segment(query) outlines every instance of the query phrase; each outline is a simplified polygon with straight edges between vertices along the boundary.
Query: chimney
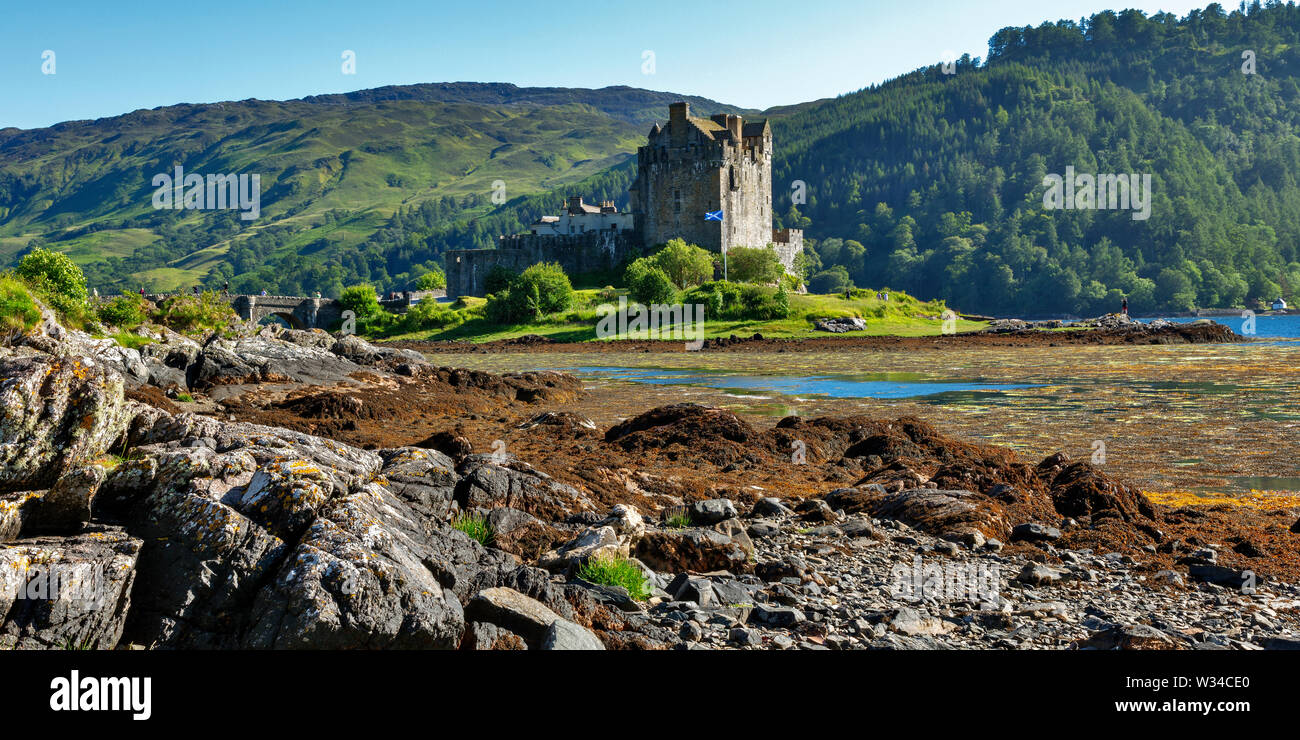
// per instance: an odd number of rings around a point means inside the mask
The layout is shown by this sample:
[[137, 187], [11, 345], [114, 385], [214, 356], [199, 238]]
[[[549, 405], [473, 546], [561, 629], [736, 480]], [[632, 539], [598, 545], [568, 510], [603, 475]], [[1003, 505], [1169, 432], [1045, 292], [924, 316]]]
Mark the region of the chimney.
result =
[[688, 102], [676, 102], [670, 104], [670, 121], [674, 126], [680, 123], [685, 124], [687, 118], [690, 114], [690, 107]]
[[572, 214], [580, 213], [582, 212], [583, 198], [580, 196], [570, 196], [568, 199], [568, 212]]
[[732, 141], [738, 144], [741, 142], [743, 127], [743, 118], [738, 115], [726, 115], [726, 126], [730, 134]]

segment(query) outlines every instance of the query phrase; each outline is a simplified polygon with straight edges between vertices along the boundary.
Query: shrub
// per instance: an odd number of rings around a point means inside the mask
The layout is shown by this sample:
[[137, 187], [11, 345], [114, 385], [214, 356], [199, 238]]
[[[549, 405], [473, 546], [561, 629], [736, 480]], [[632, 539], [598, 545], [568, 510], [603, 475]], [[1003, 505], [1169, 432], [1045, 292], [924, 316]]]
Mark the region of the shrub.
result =
[[197, 331], [215, 331], [225, 329], [237, 320], [237, 316], [227, 301], [213, 291], [205, 291], [197, 296], [189, 295], [174, 295], [163, 299], [151, 316], [153, 321], [181, 333], [189, 333]]
[[542, 314], [551, 314], [566, 310], [572, 306], [574, 292], [569, 278], [557, 263], [539, 263], [531, 266], [524, 271], [515, 282], [512, 287], [520, 286], [536, 295], [539, 301], [538, 306]]
[[592, 583], [610, 586], [620, 586], [626, 589], [631, 597], [636, 600], [645, 600], [653, 593], [647, 585], [647, 579], [641, 568], [627, 558], [606, 557], [608, 558], [592, 558], [578, 568], [577, 575]]
[[513, 280], [508, 287], [488, 297], [487, 314], [494, 323], [505, 324], [534, 321], [544, 316], [565, 311], [573, 305], [574, 292], [568, 277], [557, 263], [539, 263], [531, 266]]
[[416, 289], [422, 291], [426, 291], [446, 288], [446, 277], [441, 268], [435, 266], [430, 272], [425, 273], [415, 280], [415, 285]]
[[808, 284], [810, 292], [820, 294], [842, 293], [853, 288], [853, 283], [846, 268], [841, 265], [836, 265], [830, 269], [817, 273], [810, 279]]
[[190, 394], [182, 392], [177, 394], [176, 401], [183, 403], [194, 403], [194, 398]]
[[733, 247], [727, 253], [728, 279], [735, 282], [767, 284], [777, 283], [786, 273], [775, 250], [768, 247], [753, 248], [749, 247]]
[[488, 272], [484, 279], [484, 290], [485, 294], [493, 294], [498, 293], [509, 288], [513, 281], [518, 277], [518, 273], [511, 270], [500, 265], [494, 265]]
[[382, 312], [382, 308], [379, 303], [377, 294], [370, 284], [361, 284], [345, 288], [340, 295], [338, 302], [344, 309], [354, 311], [358, 321]]
[[465, 513], [457, 516], [452, 523], [452, 527], [462, 532], [472, 539], [485, 546], [489, 545], [493, 539], [495, 533], [484, 515], [475, 513]]
[[41, 316], [39, 308], [25, 284], [9, 274], [0, 274], [0, 337], [9, 337], [28, 333], [39, 324]]
[[401, 326], [404, 331], [416, 331], [438, 329], [444, 328], [462, 323], [463, 319], [457, 312], [431, 299], [425, 299], [409, 308], [407, 312], [401, 319]]
[[136, 327], [143, 323], [147, 317], [145, 302], [142, 296], [132, 293], [126, 293], [100, 304], [96, 311], [101, 322], [121, 329], [128, 330]]
[[628, 287], [629, 294], [633, 300], [643, 304], [664, 304], [675, 303], [677, 296], [677, 288], [667, 273], [650, 258], [640, 258], [631, 263], [625, 271], [624, 280]]
[[37, 247], [22, 258], [16, 270], [17, 275], [39, 290], [45, 291], [72, 301], [84, 301], [88, 296], [85, 277], [81, 270], [67, 255]]
[[714, 254], [695, 245], [688, 244], [679, 238], [671, 240], [659, 251], [649, 258], [653, 264], [662, 270], [676, 287], [683, 290], [703, 283], [711, 279], [714, 273]]

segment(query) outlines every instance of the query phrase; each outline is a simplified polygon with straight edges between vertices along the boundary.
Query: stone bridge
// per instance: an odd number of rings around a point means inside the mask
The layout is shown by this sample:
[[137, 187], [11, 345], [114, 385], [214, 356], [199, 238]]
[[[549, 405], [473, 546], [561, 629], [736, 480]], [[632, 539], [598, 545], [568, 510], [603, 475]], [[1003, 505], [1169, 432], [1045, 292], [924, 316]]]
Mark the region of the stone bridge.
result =
[[273, 317], [283, 320], [293, 329], [309, 329], [314, 328], [329, 329], [333, 323], [342, 319], [342, 308], [336, 299], [289, 296], [271, 296], [235, 295], [229, 297], [232, 307], [242, 320], [260, 322]]

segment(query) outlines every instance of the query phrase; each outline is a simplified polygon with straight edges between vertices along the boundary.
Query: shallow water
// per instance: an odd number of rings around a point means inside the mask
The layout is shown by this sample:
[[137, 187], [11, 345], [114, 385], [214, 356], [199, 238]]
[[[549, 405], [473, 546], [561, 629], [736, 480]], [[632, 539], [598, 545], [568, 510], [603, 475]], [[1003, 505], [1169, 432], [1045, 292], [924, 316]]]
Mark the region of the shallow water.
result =
[[790, 414], [809, 416], [861, 414], [877, 417], [918, 416], [964, 438], [1012, 447], [1030, 462], [1062, 449], [1075, 458], [1095, 458], [1100, 442], [1104, 469], [1147, 490], [1230, 493], [1294, 490], [1286, 480], [1300, 477], [1300, 342], [1282, 341], [1241, 344], [1030, 347], [1026, 348], [848, 349], [839, 352], [559, 353], [436, 355], [436, 362], [499, 372], [535, 369], [566, 369], [588, 379], [589, 394], [570, 408], [605, 423], [666, 403], [693, 401], [729, 408], [761, 425]]
[[[1204, 317], [1228, 327], [1240, 334], [1258, 339], [1300, 339], [1300, 314], [1256, 316], [1253, 329], [1247, 319], [1239, 315], [1217, 316]], [[1171, 317], [1164, 319], [1175, 323], [1191, 323], [1201, 319], [1188, 317]], [[1156, 319], [1140, 319], [1140, 323], [1149, 323]]]
[[712, 388], [728, 392], [733, 398], [768, 399], [768, 395], [745, 395], [756, 391], [791, 396], [825, 396], [833, 398], [909, 398], [924, 397], [957, 398], [959, 394], [981, 394], [989, 392], [1034, 387], [1026, 384], [986, 383], [959, 380], [947, 381], [928, 378], [919, 373], [882, 373], [803, 376], [793, 375], [756, 375], [738, 374], [717, 370], [657, 369], [583, 366], [560, 369], [593, 379], [618, 380], [657, 385], [688, 385]]

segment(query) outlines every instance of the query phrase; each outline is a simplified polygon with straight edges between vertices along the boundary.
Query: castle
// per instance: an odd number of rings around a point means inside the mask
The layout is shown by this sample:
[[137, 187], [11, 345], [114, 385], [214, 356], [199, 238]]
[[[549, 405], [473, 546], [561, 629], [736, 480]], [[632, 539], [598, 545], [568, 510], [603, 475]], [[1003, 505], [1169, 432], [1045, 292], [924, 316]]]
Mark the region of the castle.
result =
[[630, 212], [620, 213], [612, 203], [586, 204], [581, 197], [570, 197], [562, 215], [545, 217], [530, 225], [527, 234], [501, 236], [498, 249], [451, 250], [446, 253], [448, 296], [483, 295], [483, 282], [489, 271], [497, 264], [517, 272], [537, 262], [557, 262], [570, 274], [611, 269], [645, 248], [678, 238], [718, 253], [737, 247], [773, 247], [788, 272], [802, 248], [802, 231], [772, 228], [772, 132], [767, 120], [746, 123], [740, 115], [720, 114], [705, 118], [691, 116], [688, 102], [671, 103], [667, 125], [654, 124], [646, 144], [638, 149], [638, 174], [630, 189]]

